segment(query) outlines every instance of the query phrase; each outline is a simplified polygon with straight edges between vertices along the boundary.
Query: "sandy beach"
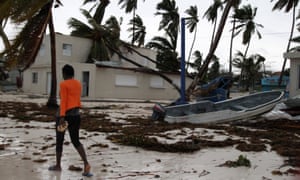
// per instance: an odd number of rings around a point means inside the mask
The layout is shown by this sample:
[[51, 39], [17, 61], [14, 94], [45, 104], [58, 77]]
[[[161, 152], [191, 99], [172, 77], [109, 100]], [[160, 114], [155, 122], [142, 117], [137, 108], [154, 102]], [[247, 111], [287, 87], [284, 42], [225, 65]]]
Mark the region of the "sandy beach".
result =
[[[108, 122], [110, 129], [103, 124], [88, 128], [84, 128], [80, 131], [81, 141], [86, 149], [89, 160], [92, 166], [93, 178], [82, 177], [82, 161], [70, 142], [68, 133], [66, 133], [61, 173], [48, 171], [48, 166], [55, 164], [55, 135], [54, 124], [51, 120], [51, 116], [44, 116], [42, 108], [30, 109], [28, 105], [37, 104], [41, 107], [47, 103], [47, 97], [29, 95], [18, 93], [0, 93], [1, 107], [0, 136], [1, 144], [0, 157], [1, 169], [1, 179], [18, 180], [34, 180], [47, 179], [63, 180], [68, 179], [72, 180], [83, 179], [107, 180], [111, 179], [130, 180], [158, 179], [169, 180], [189, 180], [193, 179], [214, 180], [293, 180], [300, 179], [299, 172], [300, 160], [296, 157], [296, 163], [287, 163], [291, 156], [284, 156], [279, 154], [271, 140], [261, 140], [264, 144], [264, 150], [241, 150], [237, 147], [243, 142], [254, 142], [253, 139], [220, 129], [208, 127], [195, 127], [187, 125], [180, 128], [171, 128], [166, 125], [168, 129], [147, 135], [151, 138], [155, 138], [157, 143], [170, 145], [179, 142], [186, 142], [192, 137], [196, 137], [206, 142], [226, 142], [230, 139], [231, 145], [202, 146], [196, 150], [189, 149], [185, 152], [180, 149], [176, 152], [156, 148], [141, 143], [136, 145], [120, 143], [119, 135], [120, 129], [114, 129], [121, 124], [124, 132], [131, 126], [135, 126], [133, 122], [139, 118], [144, 119], [145, 127], [144, 132], [158, 128], [155, 124], [145, 120], [151, 115], [153, 103], [96, 102], [83, 101], [83, 106], [87, 112], [83, 114], [83, 124], [88, 122], [85, 118]], [[240, 155], [246, 157], [251, 163], [250, 167], [243, 166], [233, 167], [228, 166], [228, 162], [237, 160]], [[300, 129], [298, 124], [295, 135], [300, 140]], [[38, 119], [49, 119], [43, 122]], [[297, 154], [300, 149], [294, 149]]]

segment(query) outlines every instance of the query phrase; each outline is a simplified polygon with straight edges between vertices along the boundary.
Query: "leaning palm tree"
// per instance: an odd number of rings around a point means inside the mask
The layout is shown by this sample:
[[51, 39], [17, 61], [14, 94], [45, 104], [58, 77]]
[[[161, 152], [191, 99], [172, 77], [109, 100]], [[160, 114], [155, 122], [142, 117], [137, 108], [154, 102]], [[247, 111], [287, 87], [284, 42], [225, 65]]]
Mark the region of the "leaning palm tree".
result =
[[[116, 21], [114, 20], [116, 19], [110, 21], [110, 27], [106, 27], [98, 23], [96, 19], [86, 10], [85, 9], [81, 9], [82, 14], [84, 15], [87, 20], [88, 24], [79, 20], [75, 18], [71, 18], [68, 22], [69, 27], [72, 29], [71, 34], [73, 36], [75, 36], [87, 38], [92, 40], [92, 47], [89, 54], [88, 58], [85, 62], [92, 63], [96, 60], [97, 61], [105, 61], [110, 59], [112, 53], [109, 49], [105, 44], [105, 41], [110, 42], [111, 38], [117, 40], [110, 43], [115, 43], [119, 40], [120, 30], [118, 23], [112, 23]], [[102, 11], [104, 11], [106, 6], [101, 6], [103, 7]], [[112, 24], [116, 26], [112, 27]]]
[[242, 43], [247, 46], [246, 47], [244, 54], [245, 58], [247, 56], [247, 52], [248, 52], [252, 36], [252, 35], [256, 33], [259, 39], [261, 39], [261, 34], [258, 30], [258, 28], [263, 28], [263, 25], [259, 24], [254, 21], [256, 15], [257, 9], [257, 8], [252, 9], [251, 5], [246, 5], [241, 8], [237, 9], [236, 8], [235, 14], [236, 24], [237, 22], [236, 30], [237, 30], [235, 34], [236, 35], [242, 32], [243, 32], [243, 34]]
[[[186, 64], [189, 64], [190, 60], [190, 59], [194, 45], [196, 39], [197, 31], [197, 25], [199, 21], [198, 16], [198, 11], [197, 6], [190, 6], [190, 8], [185, 11], [189, 16], [184, 19], [186, 19], [186, 23], [190, 33], [194, 32], [194, 36], [189, 53], [187, 61], [188, 63]], [[188, 66], [185, 68], [188, 69]]]
[[[125, 8], [125, 12], [128, 13], [134, 12], [133, 13], [133, 15], [132, 20], [136, 20], [135, 17], [136, 19], [136, 14], [135, 12], [137, 8], [137, 5], [138, 1], [136, 0], [119, 0], [119, 4], [124, 4], [121, 7], [122, 9]], [[136, 31], [135, 25], [137, 24], [133, 23], [132, 24], [132, 45], [134, 44], [135, 40], [134, 41], [135, 33], [135, 29]]]
[[6, 49], [2, 54], [6, 57], [8, 66], [18, 66], [21, 73], [28, 68], [34, 62], [38, 52], [48, 25], [49, 25], [50, 36], [51, 40], [51, 72], [52, 77], [51, 86], [51, 90], [49, 98], [46, 106], [53, 107], [57, 107], [56, 94], [56, 90], [57, 86], [56, 77], [55, 37], [52, 14], [52, 9], [54, 2], [56, 7], [63, 4], [58, 0], [53, 0], [29, 1], [22, 0], [14, 1], [4, 0], [0, 6], [1, 13], [0, 20], [7, 19], [7, 18], [11, 19], [13, 23], [17, 24], [21, 24], [25, 23], [22, 29], [13, 41], [9, 49]]
[[232, 7], [237, 7], [241, 2], [241, 0], [226, 0], [225, 2], [226, 4], [221, 18], [220, 21], [214, 40], [211, 46], [203, 64], [199, 69], [199, 71], [197, 75], [189, 86], [186, 91], [186, 99], [188, 100], [191, 95], [193, 91], [197, 85], [202, 79], [205, 73], [207, 72], [208, 66], [214, 55], [214, 53], [218, 45], [220, 39], [222, 35], [225, 24], [230, 11]]
[[87, 61], [91, 61], [92, 62], [104, 60], [109, 60], [112, 54], [116, 54], [126, 61], [140, 68], [146, 69], [146, 71], [158, 75], [174, 86], [174, 87], [180, 94], [180, 90], [176, 84], [170, 79], [166, 76], [159, 72], [155, 70], [145, 68], [144, 66], [130, 59], [123, 55], [119, 48], [121, 45], [130, 50], [134, 50], [128, 44], [124, 42], [119, 39], [120, 35], [120, 27], [118, 22], [116, 18], [112, 16], [103, 24], [97, 23], [93, 16], [86, 10], [82, 9], [81, 11], [87, 19], [88, 25], [74, 18], [71, 18], [68, 23], [70, 28], [72, 29], [71, 35], [86, 38], [91, 39], [93, 44]]
[[[138, 47], [144, 46], [146, 33], [146, 28], [144, 24], [143, 23], [142, 18], [141, 20], [140, 16], [136, 15], [137, 16], [130, 20], [129, 25], [134, 25], [127, 30], [130, 32], [132, 32], [132, 34], [130, 34], [130, 38], [131, 36], [132, 38], [133, 43], [132, 44], [136, 42]], [[133, 29], [134, 28], [136, 29]]]
[[[289, 39], [288, 40], [287, 49], [286, 47], [286, 51], [287, 53], [290, 49], [291, 42], [293, 37], [295, 24], [296, 18], [296, 8], [299, 2], [299, 0], [276, 0], [276, 2], [274, 6], [273, 7], [273, 11], [276, 10], [281, 10], [285, 8], [285, 12], [290, 12], [292, 9], [292, 22]], [[283, 75], [285, 70], [285, 66], [286, 64], [287, 58], [284, 58], [284, 61], [282, 67], [281, 73], [279, 79], [278, 85], [280, 86], [281, 84]], [[271, 0], [272, 3], [275, 0]]]

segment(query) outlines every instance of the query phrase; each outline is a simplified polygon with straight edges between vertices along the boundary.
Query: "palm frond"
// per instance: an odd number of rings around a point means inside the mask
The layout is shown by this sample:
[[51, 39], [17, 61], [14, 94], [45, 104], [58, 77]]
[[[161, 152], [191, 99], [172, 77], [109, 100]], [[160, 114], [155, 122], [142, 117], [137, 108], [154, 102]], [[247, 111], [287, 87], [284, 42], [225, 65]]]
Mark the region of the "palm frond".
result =
[[89, 26], [82, 22], [77, 19], [73, 18], [71, 18], [68, 22], [68, 27], [72, 29], [71, 34], [72, 36], [76, 36], [83, 37], [91, 39], [92, 37], [91, 35], [93, 31]]
[[6, 62], [12, 63], [9, 65], [18, 65], [22, 71], [23, 71], [29, 67], [35, 60], [36, 56], [38, 52], [43, 39], [44, 34], [51, 15], [51, 9], [52, 3], [48, 3], [40, 10], [38, 14], [37, 14], [29, 20], [28, 21], [22, 30], [18, 35], [11, 46], [11, 49], [5, 51], [4, 53], [6, 57], [9, 60]]

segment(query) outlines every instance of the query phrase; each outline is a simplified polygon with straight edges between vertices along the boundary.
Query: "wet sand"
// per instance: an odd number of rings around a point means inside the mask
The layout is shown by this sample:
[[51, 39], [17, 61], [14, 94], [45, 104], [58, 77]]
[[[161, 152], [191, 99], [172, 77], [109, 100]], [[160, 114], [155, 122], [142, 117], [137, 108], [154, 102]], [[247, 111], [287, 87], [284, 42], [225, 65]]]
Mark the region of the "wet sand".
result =
[[[153, 103], [133, 103], [83, 102], [83, 128], [80, 132], [81, 140], [86, 149], [89, 160], [92, 166], [93, 177], [89, 178], [80, 176], [82, 171], [69, 170], [70, 165], [82, 169], [82, 163], [78, 154], [71, 144], [67, 132], [65, 141], [61, 172], [49, 172], [47, 168], [55, 163], [55, 135], [53, 117], [47, 113], [42, 107], [48, 99], [44, 97], [34, 97], [21, 94], [1, 94], [0, 101], [4, 107], [0, 108], [1, 114], [0, 129], [1, 151], [0, 149], [1, 177], [8, 179], [73, 179], [162, 179], [184, 179], [188, 180], [193, 179], [230, 180], [251, 179], [280, 179], [295, 180], [300, 178], [297, 171], [300, 165], [297, 157], [294, 163], [286, 163], [293, 157], [280, 153], [266, 135], [261, 136], [257, 133], [259, 144], [264, 143], [264, 148], [260, 150], [238, 148], [244, 142], [254, 144], [254, 139], [233, 131], [233, 129], [227, 130], [223, 127], [201, 127], [189, 125], [173, 126], [148, 121], [147, 117], [151, 115]], [[236, 167], [223, 166], [229, 161], [235, 161], [241, 154], [251, 161], [251, 167], [240, 166]], [[179, 146], [174, 143], [179, 142], [192, 142], [201, 142], [199, 146], [191, 147], [191, 143]], [[285, 127], [293, 126], [295, 134], [299, 136], [299, 125], [291, 123]], [[145, 136], [157, 139], [149, 145]], [[235, 125], [237, 127], [244, 126], [244, 128], [249, 127], [248, 123]], [[137, 138], [139, 134], [143, 134], [144, 142]], [[298, 153], [299, 147], [295, 143], [295, 148], [293, 152]], [[176, 147], [178, 152], [172, 152], [171, 147]], [[258, 128], [251, 124], [252, 131]], [[102, 121], [99, 125], [91, 121]], [[32, 103], [41, 105], [35, 107]], [[135, 137], [134, 142], [129, 137]], [[119, 138], [120, 131], [123, 138]], [[132, 129], [137, 123], [138, 127]], [[124, 138], [130, 141], [124, 142]]]

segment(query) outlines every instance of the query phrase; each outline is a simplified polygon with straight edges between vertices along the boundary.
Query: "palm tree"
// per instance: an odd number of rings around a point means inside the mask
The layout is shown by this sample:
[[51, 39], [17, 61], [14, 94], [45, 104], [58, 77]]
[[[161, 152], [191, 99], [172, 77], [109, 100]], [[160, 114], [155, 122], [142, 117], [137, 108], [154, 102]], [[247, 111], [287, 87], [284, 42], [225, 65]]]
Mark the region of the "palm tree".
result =
[[52, 9], [54, 2], [56, 7], [63, 4], [58, 0], [50, 0], [52, 1], [42, 0], [37, 2], [21, 0], [15, 1], [4, 0], [4, 1], [0, 6], [1, 13], [0, 20], [2, 20], [10, 18], [13, 23], [20, 24], [25, 23], [21, 31], [17, 36], [10, 47], [10, 49], [6, 49], [2, 54], [4, 54], [7, 60], [7, 65], [16, 66], [20, 68], [20, 72], [22, 72], [28, 68], [35, 60], [36, 56], [38, 52], [44, 36], [46, 29], [47, 25], [49, 25], [51, 48], [51, 71], [52, 73], [51, 90], [49, 98], [47, 104], [48, 107], [57, 107], [56, 94], [57, 83], [56, 80], [56, 73], [55, 40], [55, 36], [52, 15]]
[[265, 60], [265, 58], [259, 54], [254, 54], [248, 57], [245, 57], [243, 53], [239, 51], [238, 51], [234, 59], [233, 60], [233, 66], [235, 66], [237, 68], [241, 69], [241, 71], [240, 73], [242, 78], [240, 82], [241, 86], [245, 85], [247, 87], [244, 89], [249, 90], [249, 88], [251, 85], [253, 89], [254, 88], [255, 82], [260, 79], [261, 79], [262, 75], [261, 71], [263, 67], [263, 64]]
[[[102, 25], [101, 24], [103, 16], [100, 17], [95, 15], [93, 17], [87, 10], [81, 9], [82, 14], [84, 15], [87, 20], [88, 24], [85, 23], [75, 18], [71, 18], [68, 22], [69, 27], [72, 29], [71, 34], [73, 36], [84, 37], [92, 40], [92, 46], [88, 58], [86, 62], [90, 63], [94, 63], [96, 61], [105, 61], [110, 59], [112, 53], [109, 49], [106, 44], [108, 42], [112, 44], [117, 44], [119, 40], [120, 32], [120, 28], [118, 23], [115, 17], [111, 17], [106, 23], [106, 26]], [[101, 2], [96, 11], [95, 14], [104, 14], [105, 9], [108, 5], [106, 1], [105, 2]], [[119, 45], [113, 45], [114, 47]]]
[[[290, 49], [290, 47], [292, 39], [294, 32], [295, 23], [296, 19], [296, 8], [299, 2], [299, 0], [276, 0], [276, 2], [274, 6], [273, 7], [273, 11], [276, 10], [281, 10], [285, 8], [285, 12], [290, 12], [291, 9], [292, 11], [292, 23], [290, 32], [290, 36], [289, 37], [287, 46], [286, 51], [287, 53]], [[278, 85], [280, 86], [281, 84], [283, 75], [285, 70], [285, 66], [286, 64], [287, 58], [284, 58], [284, 61], [282, 67], [281, 73], [279, 79]], [[271, 0], [272, 3], [275, 0]]]
[[147, 43], [146, 47], [152, 48], [157, 50], [158, 53], [157, 56], [158, 65], [157, 68], [164, 71], [173, 72], [178, 72], [178, 71], [180, 67], [180, 63], [178, 58], [178, 54], [176, 51], [178, 35], [179, 23], [179, 16], [178, 9], [176, 6], [176, 2], [173, 0], [163, 0], [162, 2], [158, 3], [156, 9], [159, 11], [154, 15], [161, 15], [162, 17], [161, 22], [160, 20], [159, 30], [164, 30], [166, 34], [165, 37], [161, 37], [157, 36], [153, 38], [152, 39], [149, 43]]
[[218, 12], [219, 10], [223, 10], [223, 2], [220, 0], [214, 0], [214, 3], [208, 8], [204, 14], [203, 18], [204, 17], [206, 17], [208, 21], [210, 21], [214, 24], [213, 26], [213, 30], [211, 40], [211, 46], [213, 43], [214, 38], [217, 25]]
[[229, 62], [229, 73], [232, 74], [232, 60], [233, 44], [233, 40], [235, 35], [236, 23], [236, 18], [240, 15], [237, 13], [237, 9], [239, 8], [235, 8], [234, 13], [231, 18], [232, 18], [232, 22], [231, 20], [232, 24], [231, 34], [230, 43]]
[[198, 50], [197, 50], [193, 52], [193, 57], [194, 61], [193, 63], [189, 62], [188, 62], [190, 67], [194, 69], [193, 70], [197, 71], [200, 66], [201, 66], [203, 59], [202, 53]]
[[[197, 6], [189, 6], [191, 7], [184, 12], [190, 16], [184, 19], [186, 19], [186, 23], [190, 33], [194, 32], [194, 36], [189, 53], [187, 63], [188, 61], [187, 65], [188, 63], [189, 65], [190, 59], [194, 45], [196, 39], [197, 31], [197, 25], [199, 21], [198, 16], [198, 11]], [[186, 69], [188, 69], [188, 64], [187, 67]]]
[[188, 88], [186, 92], [186, 99], [188, 100], [193, 91], [197, 85], [201, 80], [206, 72], [208, 68], [208, 66], [212, 58], [217, 47], [223, 31], [227, 18], [232, 7], [236, 7], [240, 4], [241, 0], [225, 0], [226, 4], [218, 27], [216, 35], [207, 55], [203, 64], [199, 70], [198, 74], [197, 75], [192, 82]]
[[[94, 18], [96, 16], [91, 16], [88, 11], [82, 9], [81, 11], [87, 19], [88, 25], [74, 18], [71, 18], [68, 23], [70, 28], [72, 28], [71, 35], [90, 39], [94, 42], [89, 56], [88, 61], [92, 62], [104, 60], [109, 60], [112, 54], [115, 53], [119, 56], [124, 60], [140, 68], [145, 68], [146, 71], [158, 75], [164, 79], [168, 82], [180, 93], [180, 90], [176, 84], [170, 79], [166, 76], [161, 73], [151, 69], [146, 68], [142, 65], [124, 56], [119, 49], [121, 45], [127, 48], [131, 51], [134, 50], [128, 44], [124, 42], [119, 39], [120, 35], [120, 27], [118, 22], [116, 18], [112, 16], [102, 25], [96, 22]], [[102, 11], [104, 11], [106, 6], [102, 5]], [[142, 54], [137, 54], [140, 55]]]
[[213, 58], [213, 62], [208, 71], [207, 76], [208, 80], [212, 80], [216, 78], [220, 75], [220, 66], [219, 59], [220, 58], [217, 57]]
[[[143, 23], [142, 18], [141, 20], [140, 16], [136, 15], [137, 16], [130, 20], [129, 25], [134, 25], [127, 30], [130, 32], [132, 32], [132, 34], [130, 34], [130, 38], [131, 36], [132, 38], [133, 43], [136, 42], [138, 47], [144, 46], [146, 33], [146, 28]], [[136, 29], [133, 29], [134, 28]]]
[[[124, 3], [123, 4], [121, 7], [122, 9], [125, 8], [125, 12], [128, 13], [134, 12], [133, 13], [133, 15], [132, 20], [136, 20], [136, 16], [135, 12], [137, 8], [137, 5], [138, 1], [136, 0], [119, 0], [119, 4], [120, 4]], [[133, 26], [131, 30], [132, 30], [132, 45], [134, 44], [135, 40], [134, 41], [135, 35], [135, 29], [136, 31], [135, 25], [137, 24], [133, 23], [132, 22], [132, 26]]]
[[170, 36], [173, 46], [173, 51], [176, 51], [177, 43], [179, 28], [179, 18], [178, 7], [176, 7], [176, 2], [173, 0], [162, 0], [162, 2], [158, 3], [156, 9], [159, 11], [154, 15], [160, 15], [163, 17], [162, 18], [159, 25], [159, 30], [165, 29], [166, 33]]
[[152, 39], [149, 43], [146, 44], [146, 47], [157, 50], [157, 58], [156, 58], [158, 62], [157, 64], [157, 68], [163, 71], [172, 72], [178, 72], [178, 71], [180, 68], [180, 63], [178, 59], [178, 55], [176, 51], [175, 52], [174, 47], [176, 47], [176, 44], [173, 43], [176, 41], [172, 40], [172, 39], [174, 35], [170, 32], [167, 31], [168, 36], [166, 37], [161, 37], [157, 36], [153, 38]]
[[236, 23], [238, 24], [236, 27], [237, 32], [234, 34], [236, 35], [243, 31], [243, 34], [242, 43], [247, 46], [245, 50], [244, 55], [246, 58], [248, 52], [252, 36], [252, 35], [256, 33], [259, 39], [261, 39], [261, 35], [259, 31], [258, 32], [258, 28], [263, 28], [263, 25], [259, 24], [254, 21], [255, 15], [256, 17], [257, 8], [252, 9], [251, 5], [246, 5], [241, 8], [237, 9], [236, 8], [235, 15]]

